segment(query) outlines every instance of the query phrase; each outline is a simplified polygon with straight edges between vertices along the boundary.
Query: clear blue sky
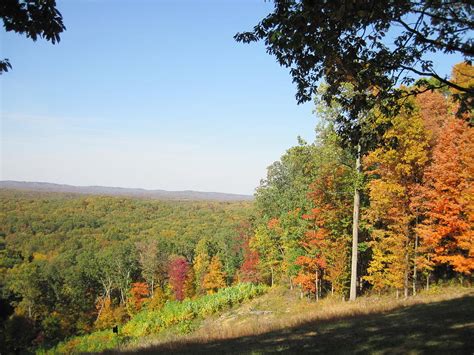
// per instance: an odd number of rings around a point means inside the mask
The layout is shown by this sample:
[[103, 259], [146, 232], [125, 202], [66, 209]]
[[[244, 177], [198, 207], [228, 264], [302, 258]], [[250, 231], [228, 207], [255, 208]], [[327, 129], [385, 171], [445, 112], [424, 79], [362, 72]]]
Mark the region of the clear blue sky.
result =
[[[295, 90], [287, 70], [278, 66], [274, 58], [267, 54], [262, 44], [245, 45], [234, 42], [233, 34], [250, 28], [272, 9], [272, 3], [261, 0], [173, 0], [163, 1], [141, 0], [66, 0], [57, 2], [67, 28], [57, 46], [41, 40], [33, 42], [25, 37], [2, 31], [0, 56], [10, 58], [14, 69], [1, 77], [1, 180], [42, 181], [80, 185], [94, 185], [230, 192], [251, 194], [265, 175], [267, 166], [279, 158], [286, 149], [295, 144], [297, 134], [311, 142], [316, 121], [311, 104], [297, 106], [294, 96]], [[446, 74], [459, 58], [443, 58], [441, 73]]]

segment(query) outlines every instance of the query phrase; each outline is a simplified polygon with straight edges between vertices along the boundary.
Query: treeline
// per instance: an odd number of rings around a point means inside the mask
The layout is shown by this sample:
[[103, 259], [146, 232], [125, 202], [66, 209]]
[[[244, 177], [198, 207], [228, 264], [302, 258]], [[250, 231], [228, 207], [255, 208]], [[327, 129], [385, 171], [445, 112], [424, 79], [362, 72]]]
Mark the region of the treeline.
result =
[[243, 258], [241, 246], [250, 230], [251, 202], [166, 202], [125, 198], [70, 195], [50, 193], [32, 193], [1, 190], [0, 195], [0, 268], [2, 325], [0, 342], [5, 353], [29, 350], [39, 346], [46, 347], [68, 336], [108, 328], [126, 321], [145, 306], [150, 310], [159, 310], [168, 301], [195, 297], [216, 292], [220, 288], [233, 284], [238, 278], [238, 270]]
[[[351, 265], [351, 249], [354, 194], [355, 189], [361, 190], [358, 254], [358, 292], [391, 292], [407, 296], [439, 279], [457, 279], [470, 282], [474, 268], [474, 193], [473, 189], [474, 163], [474, 130], [472, 124], [472, 113], [457, 116], [458, 104], [452, 99], [456, 92], [446, 91], [426, 91], [415, 97], [407, 95], [403, 100], [403, 107], [397, 115], [385, 115], [380, 112], [369, 112], [361, 125], [371, 140], [362, 153], [362, 171], [358, 173], [355, 165], [356, 152], [342, 142], [333, 118], [337, 108], [319, 102], [316, 109], [321, 119], [314, 143], [309, 144], [300, 139], [298, 145], [289, 149], [280, 159], [268, 168], [268, 175], [257, 190], [255, 203], [257, 215], [255, 234], [248, 240], [243, 267], [249, 280], [285, 284], [292, 288], [298, 286], [303, 294], [316, 298], [332, 293], [347, 298]], [[472, 80], [474, 72], [471, 65], [463, 63], [454, 67], [455, 80]]]

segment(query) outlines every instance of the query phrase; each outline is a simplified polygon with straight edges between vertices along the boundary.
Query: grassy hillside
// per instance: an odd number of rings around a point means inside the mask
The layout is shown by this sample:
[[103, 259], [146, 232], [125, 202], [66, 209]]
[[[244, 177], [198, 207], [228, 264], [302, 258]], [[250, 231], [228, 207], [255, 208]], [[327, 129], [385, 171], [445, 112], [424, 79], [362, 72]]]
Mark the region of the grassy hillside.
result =
[[386, 296], [382, 297], [363, 297], [351, 303], [333, 299], [327, 299], [317, 303], [305, 300], [298, 300], [296, 293], [277, 289], [238, 308], [210, 318], [203, 322], [200, 328], [191, 334], [177, 338], [175, 334], [166, 334], [154, 339], [149, 339], [116, 349], [126, 353], [146, 353], [165, 352], [188, 353], [249, 353], [286, 352], [351, 353], [462, 353], [471, 354], [474, 349], [474, 293], [473, 289], [451, 288], [442, 288], [436, 292], [426, 293], [404, 300]]

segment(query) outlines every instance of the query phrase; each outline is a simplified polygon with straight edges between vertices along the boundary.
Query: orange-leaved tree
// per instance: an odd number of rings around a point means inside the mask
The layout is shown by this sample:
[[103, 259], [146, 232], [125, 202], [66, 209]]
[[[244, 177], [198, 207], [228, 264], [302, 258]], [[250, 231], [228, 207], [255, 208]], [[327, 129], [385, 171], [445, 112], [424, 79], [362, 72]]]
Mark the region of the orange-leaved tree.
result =
[[147, 283], [143, 282], [136, 282], [132, 283], [130, 291], [129, 290], [130, 295], [127, 299], [127, 310], [131, 315], [136, 313], [141, 310], [143, 304], [147, 299], [150, 294], [149, 287]]
[[470, 275], [474, 269], [474, 236], [473, 231], [474, 213], [473, 209], [474, 195], [472, 180], [474, 173], [474, 129], [465, 121], [450, 117], [445, 123], [443, 130], [433, 151], [433, 159], [432, 163], [425, 173], [423, 185], [421, 189], [421, 208], [426, 217], [417, 229], [421, 237], [426, 258], [431, 266], [442, 264], [452, 267], [454, 271], [464, 274]]
[[321, 218], [321, 210], [318, 208], [313, 208], [309, 214], [304, 214], [303, 219], [310, 221], [310, 228], [305, 234], [305, 238], [300, 242], [305, 251], [305, 255], [299, 256], [296, 261], [297, 265], [301, 266], [301, 269], [294, 281], [299, 284], [303, 291], [314, 294], [316, 299], [319, 299], [322, 272], [326, 267], [326, 259], [323, 251], [327, 248], [327, 240], [328, 232], [323, 226], [324, 222]]

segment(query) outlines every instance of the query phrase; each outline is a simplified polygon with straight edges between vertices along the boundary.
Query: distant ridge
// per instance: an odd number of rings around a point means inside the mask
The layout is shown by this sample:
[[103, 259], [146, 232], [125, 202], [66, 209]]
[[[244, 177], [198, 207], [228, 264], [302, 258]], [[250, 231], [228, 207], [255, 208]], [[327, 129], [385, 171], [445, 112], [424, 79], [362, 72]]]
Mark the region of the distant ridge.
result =
[[30, 182], [5, 180], [0, 182], [0, 189], [8, 189], [43, 192], [57, 192], [95, 195], [124, 196], [146, 198], [165, 200], [191, 200], [200, 201], [204, 200], [211, 201], [248, 201], [253, 200], [253, 196], [249, 195], [214, 192], [204, 192], [188, 190], [182, 191], [150, 190], [139, 188], [106, 187], [102, 186], [78, 186], [41, 182]]

